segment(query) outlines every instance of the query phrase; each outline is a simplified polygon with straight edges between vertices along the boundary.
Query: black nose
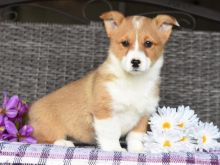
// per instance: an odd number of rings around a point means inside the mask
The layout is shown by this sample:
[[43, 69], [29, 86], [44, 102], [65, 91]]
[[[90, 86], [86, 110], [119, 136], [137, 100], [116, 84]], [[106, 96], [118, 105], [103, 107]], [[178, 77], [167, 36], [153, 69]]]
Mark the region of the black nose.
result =
[[132, 65], [132, 67], [137, 68], [140, 66], [138, 65], [142, 62], [140, 60], [132, 59], [131, 63]]

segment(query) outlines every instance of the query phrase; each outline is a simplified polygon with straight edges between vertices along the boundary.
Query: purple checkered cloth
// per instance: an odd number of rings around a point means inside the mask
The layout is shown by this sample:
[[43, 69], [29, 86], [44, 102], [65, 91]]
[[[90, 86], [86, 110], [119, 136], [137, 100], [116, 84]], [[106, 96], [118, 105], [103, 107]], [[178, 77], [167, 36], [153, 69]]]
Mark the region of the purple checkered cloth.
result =
[[106, 152], [99, 149], [90, 147], [91, 148], [66, 147], [44, 144], [31, 144], [4, 142], [0, 142], [0, 164], [47, 164], [56, 165], [54, 164], [81, 165], [85, 164], [92, 165], [126, 165], [134, 165], [157, 164], [207, 164], [218, 165], [220, 162], [220, 150], [214, 150], [208, 153], [203, 152], [189, 153], [162, 153], [158, 154], [146, 153], [140, 153], [118, 152]]

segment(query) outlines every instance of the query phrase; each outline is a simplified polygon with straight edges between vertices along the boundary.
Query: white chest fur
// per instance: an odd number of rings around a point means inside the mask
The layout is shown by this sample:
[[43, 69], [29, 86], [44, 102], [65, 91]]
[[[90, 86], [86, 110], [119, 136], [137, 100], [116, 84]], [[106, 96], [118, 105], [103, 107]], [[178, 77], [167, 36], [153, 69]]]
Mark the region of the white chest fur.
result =
[[[159, 97], [155, 95], [155, 89], [158, 83], [159, 79], [160, 69], [163, 62], [162, 56], [154, 65], [148, 73], [141, 75], [128, 75], [123, 72], [125, 71], [120, 70], [120, 65], [117, 69], [117, 64], [113, 65], [113, 68], [109, 67], [109, 69], [119, 78], [113, 81], [106, 84], [107, 89], [110, 94], [112, 98], [112, 105], [113, 115], [116, 119], [116, 121], [120, 126], [122, 135], [125, 134], [136, 125], [140, 118], [144, 115], [150, 114], [155, 111], [156, 106], [158, 105]], [[112, 60], [116, 63], [115, 59]]]
[[146, 115], [152, 113], [155, 109], [158, 103], [159, 99], [159, 97], [155, 97], [154, 94], [156, 83], [155, 81], [145, 81], [140, 77], [135, 80], [119, 79], [113, 82], [107, 84], [107, 88], [112, 98], [112, 105], [113, 115], [118, 119], [118, 123], [121, 127], [122, 134], [126, 134], [133, 127], [134, 127], [139, 120], [141, 116]]

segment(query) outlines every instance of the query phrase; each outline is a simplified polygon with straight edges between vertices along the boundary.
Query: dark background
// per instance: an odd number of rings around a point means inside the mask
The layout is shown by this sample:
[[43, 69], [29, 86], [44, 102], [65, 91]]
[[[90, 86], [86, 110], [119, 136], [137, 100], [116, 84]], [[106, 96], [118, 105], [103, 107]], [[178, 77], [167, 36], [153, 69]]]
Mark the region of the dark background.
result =
[[[166, 13], [175, 16], [178, 20], [182, 27], [191, 30], [220, 31], [220, 0], [157, 0], [153, 1], [141, 0], [143, 2], [141, 3], [134, 0], [127, 1], [125, 0], [48, 0], [42, 0], [34, 1], [28, 0], [24, 2], [17, 0], [1, 0], [0, 3], [1, 8], [0, 11], [0, 17], [1, 21], [5, 21], [36, 22], [64, 24], [74, 24], [89, 23], [89, 21], [100, 21], [99, 16], [102, 12], [107, 11], [111, 9], [118, 10], [128, 15], [140, 14], [145, 15], [152, 17], [156, 15], [156, 13]], [[191, 7], [196, 8], [198, 12], [193, 12], [193, 8], [192, 10]]]

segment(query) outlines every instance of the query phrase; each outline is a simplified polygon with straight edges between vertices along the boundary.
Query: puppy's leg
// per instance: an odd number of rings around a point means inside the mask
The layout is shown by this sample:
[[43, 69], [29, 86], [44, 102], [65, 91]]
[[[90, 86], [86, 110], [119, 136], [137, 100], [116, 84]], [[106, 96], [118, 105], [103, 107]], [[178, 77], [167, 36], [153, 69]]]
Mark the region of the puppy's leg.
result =
[[146, 133], [147, 125], [147, 117], [145, 116], [141, 118], [138, 123], [131, 131], [132, 132], [129, 132], [126, 138], [128, 148], [127, 146], [127, 148], [129, 152], [143, 152], [144, 150], [143, 141], [142, 143], [144, 133]]
[[122, 148], [120, 144], [119, 139], [121, 135], [121, 131], [119, 125], [117, 121], [114, 117], [110, 117], [103, 119], [99, 119], [95, 117], [94, 120], [94, 127], [95, 129], [97, 142], [101, 149], [108, 151], [124, 151], [126, 150]]
[[[113, 117], [112, 112], [112, 110], [110, 106], [111, 104], [109, 100], [111, 100], [111, 97], [108, 92], [107, 92], [105, 87], [103, 87], [103, 84], [96, 83], [95, 88], [94, 86], [94, 91], [99, 91], [95, 93], [94, 94], [93, 104], [94, 109], [93, 110], [94, 123], [94, 128], [96, 136], [96, 140], [101, 149], [108, 151], [124, 151], [126, 150], [121, 147], [119, 140], [121, 135], [121, 129], [117, 118]], [[96, 82], [101, 82], [104, 80], [100, 80], [97, 78]], [[110, 79], [115, 78], [111, 76], [107, 78]]]

